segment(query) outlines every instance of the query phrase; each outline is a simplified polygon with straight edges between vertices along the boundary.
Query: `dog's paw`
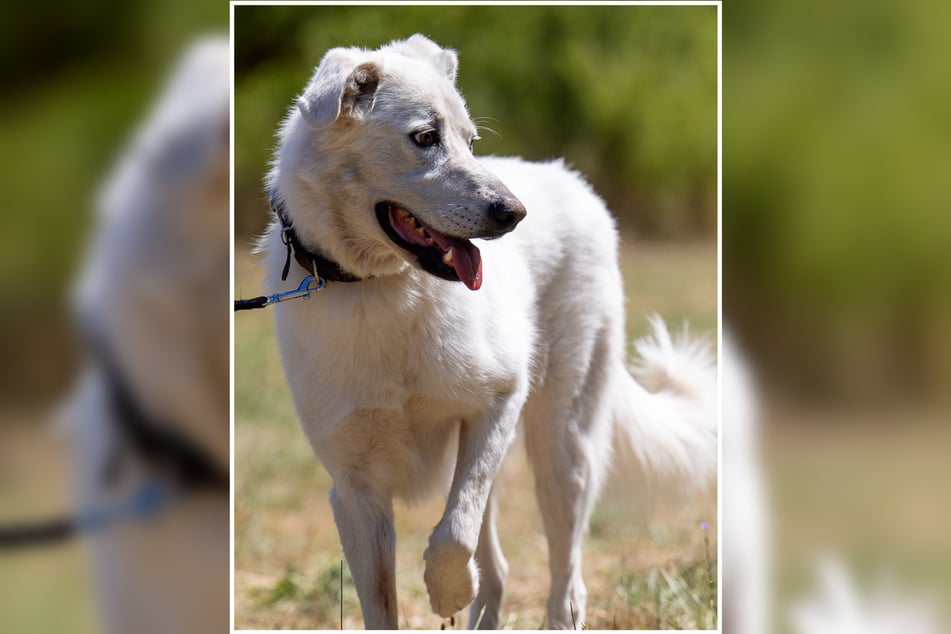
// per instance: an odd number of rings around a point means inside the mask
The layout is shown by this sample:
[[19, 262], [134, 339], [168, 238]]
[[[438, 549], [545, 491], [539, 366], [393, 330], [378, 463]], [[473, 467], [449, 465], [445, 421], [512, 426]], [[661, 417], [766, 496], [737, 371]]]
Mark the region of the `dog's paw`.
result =
[[431, 544], [424, 553], [425, 567], [424, 578], [433, 611], [443, 618], [449, 618], [470, 604], [477, 594], [479, 578], [478, 570], [473, 559], [464, 547], [458, 544], [444, 545]]

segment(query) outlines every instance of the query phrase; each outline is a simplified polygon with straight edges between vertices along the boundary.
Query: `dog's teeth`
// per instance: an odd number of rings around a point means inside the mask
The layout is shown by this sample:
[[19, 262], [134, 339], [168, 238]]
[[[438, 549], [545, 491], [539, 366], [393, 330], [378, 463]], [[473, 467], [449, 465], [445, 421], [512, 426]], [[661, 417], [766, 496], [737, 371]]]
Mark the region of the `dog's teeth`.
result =
[[421, 227], [417, 227], [416, 231], [420, 237], [427, 238], [425, 230]]
[[397, 213], [401, 216], [405, 218], [407, 218], [411, 217], [411, 214], [406, 210], [402, 208], [397, 207]]
[[451, 265], [453, 261], [452, 254], [452, 250], [445, 252], [443, 256], [442, 255], [442, 260], [445, 264], [450, 265]]

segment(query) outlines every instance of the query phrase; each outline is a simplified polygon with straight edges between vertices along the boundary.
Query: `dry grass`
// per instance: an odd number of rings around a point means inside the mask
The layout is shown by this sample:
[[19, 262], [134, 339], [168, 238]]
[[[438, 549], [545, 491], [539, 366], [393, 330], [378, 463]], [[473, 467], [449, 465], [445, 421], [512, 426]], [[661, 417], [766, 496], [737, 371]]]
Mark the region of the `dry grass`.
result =
[[[289, 394], [283, 379], [269, 314], [261, 311], [237, 315], [235, 326], [235, 593], [235, 627], [269, 629], [338, 628], [341, 549], [328, 501], [331, 480], [312, 454], [296, 422]], [[667, 505], [612, 494], [602, 499], [592, 519], [585, 550], [585, 576], [589, 592], [587, 627], [601, 629], [687, 629], [716, 627], [716, 498], [714, 490]], [[638, 244], [623, 250], [632, 334], [646, 331], [641, 313], [656, 311], [674, 325], [687, 318], [695, 330], [712, 334], [716, 326], [716, 256], [714, 244]], [[532, 477], [521, 448], [514, 445], [499, 477], [500, 537], [510, 568], [502, 625], [507, 629], [535, 629], [543, 626], [548, 585], [547, 548], [535, 502]], [[444, 503], [434, 500], [413, 509], [397, 505], [397, 572], [401, 628], [463, 628], [464, 615], [445, 623], [431, 612], [423, 581], [422, 553]], [[263, 290], [245, 244], [236, 246], [236, 287], [238, 296], [257, 295]], [[363, 627], [358, 602], [345, 573], [343, 628]], [[706, 533], [699, 527], [704, 520], [712, 527]]]

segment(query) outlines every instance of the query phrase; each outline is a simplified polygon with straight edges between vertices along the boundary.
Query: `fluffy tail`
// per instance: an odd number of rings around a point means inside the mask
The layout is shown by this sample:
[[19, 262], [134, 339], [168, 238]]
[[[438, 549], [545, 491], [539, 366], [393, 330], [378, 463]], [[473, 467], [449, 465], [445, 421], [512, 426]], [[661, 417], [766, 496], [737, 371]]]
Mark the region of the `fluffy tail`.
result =
[[635, 348], [640, 358], [631, 369], [618, 372], [614, 417], [619, 449], [627, 448], [651, 481], [675, 482], [703, 486], [715, 475], [717, 463], [717, 379], [715, 358], [706, 341], [688, 338], [686, 330], [681, 338], [673, 340], [660, 317], [651, 316], [652, 334], [635, 342]]

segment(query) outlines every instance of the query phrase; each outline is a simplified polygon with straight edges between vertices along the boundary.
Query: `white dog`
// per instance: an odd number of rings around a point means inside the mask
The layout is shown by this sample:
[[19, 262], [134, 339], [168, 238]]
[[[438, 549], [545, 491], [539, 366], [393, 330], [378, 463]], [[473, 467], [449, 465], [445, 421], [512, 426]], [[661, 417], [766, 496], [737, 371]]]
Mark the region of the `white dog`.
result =
[[425, 580], [433, 611], [447, 618], [471, 603], [470, 626], [497, 627], [507, 566], [494, 527], [493, 480], [521, 419], [549, 545], [551, 581], [547, 624], [562, 629], [584, 621], [586, 592], [581, 573], [582, 539], [616, 441], [632, 447], [648, 469], [701, 479], [716, 470], [715, 368], [702, 344], [674, 345], [658, 321], [653, 339], [640, 343], [642, 383], [659, 390], [650, 394], [625, 368], [624, 311], [615, 222], [589, 186], [561, 163], [532, 164], [516, 159], [475, 159], [470, 148], [478, 133], [455, 86], [457, 55], [418, 35], [372, 51], [342, 47], [328, 52], [284, 122], [269, 185], [277, 220], [262, 240], [270, 289], [289, 290], [312, 270], [328, 280], [327, 287], [311, 300], [285, 303], [274, 309], [283, 362], [302, 425], [314, 450], [335, 481], [330, 501], [368, 628], [397, 628], [393, 498], [411, 499], [448, 490], [448, 502], [425, 551]]
[[191, 46], [109, 178], [100, 204], [101, 216], [76, 292], [77, 311], [92, 354], [64, 415], [75, 437], [76, 490], [79, 509], [118, 509], [145, 484], [157, 482], [176, 496], [148, 517], [136, 516], [99, 527], [91, 536], [91, 554], [101, 613], [101, 630], [111, 633], [191, 633], [226, 632], [229, 626], [229, 358], [227, 305], [229, 258], [228, 220], [229, 208], [229, 48], [227, 39], [207, 38]]

